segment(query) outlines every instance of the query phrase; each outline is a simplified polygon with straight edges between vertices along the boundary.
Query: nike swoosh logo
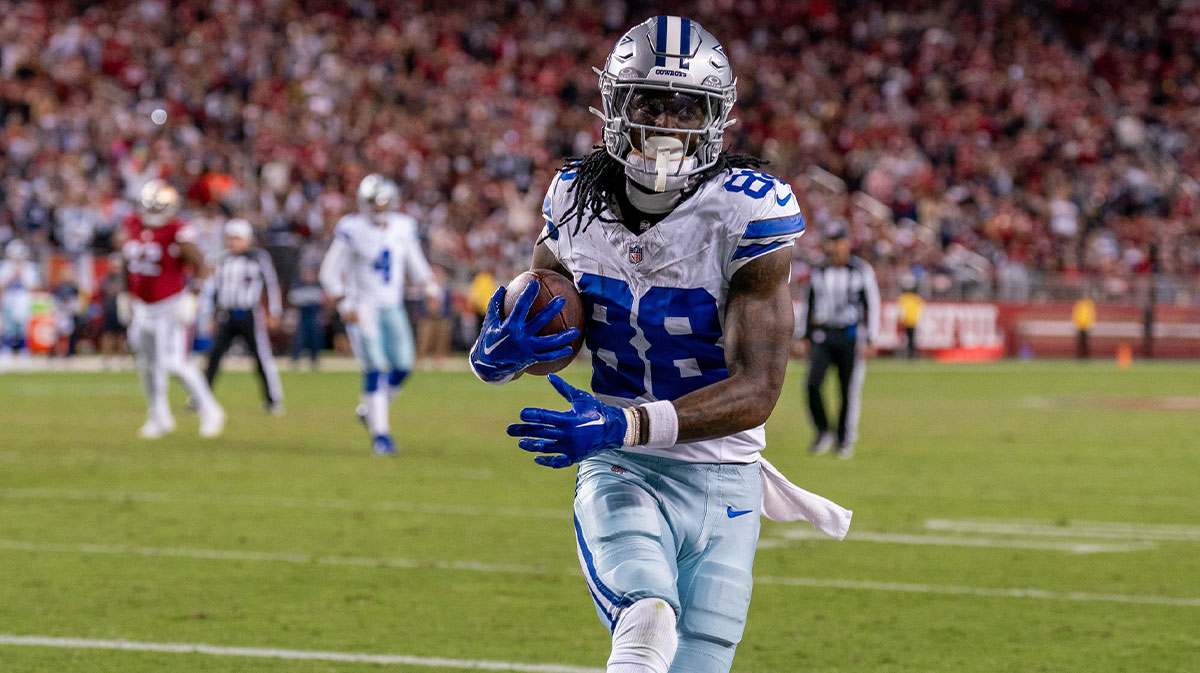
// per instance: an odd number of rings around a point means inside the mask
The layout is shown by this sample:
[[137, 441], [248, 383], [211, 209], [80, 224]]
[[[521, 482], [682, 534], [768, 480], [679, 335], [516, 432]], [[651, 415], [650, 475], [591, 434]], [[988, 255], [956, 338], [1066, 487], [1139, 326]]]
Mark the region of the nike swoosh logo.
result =
[[778, 206], [785, 206], [791, 199], [793, 195], [792, 193], [789, 193], [786, 198], [781, 200], [777, 197], [775, 197]]
[[604, 419], [597, 419], [592, 421], [585, 423], [580, 424], [576, 426], [578, 428], [597, 425], [604, 425]]
[[730, 505], [727, 509], [727, 514], [729, 518], [735, 518], [743, 515], [748, 514], [754, 511], [753, 509], [743, 510], [741, 511], [735, 510], [734, 511]]
[[484, 344], [483, 351], [484, 355], [488, 355], [492, 352], [502, 343], [509, 337], [506, 335], [494, 343], [490, 347]]

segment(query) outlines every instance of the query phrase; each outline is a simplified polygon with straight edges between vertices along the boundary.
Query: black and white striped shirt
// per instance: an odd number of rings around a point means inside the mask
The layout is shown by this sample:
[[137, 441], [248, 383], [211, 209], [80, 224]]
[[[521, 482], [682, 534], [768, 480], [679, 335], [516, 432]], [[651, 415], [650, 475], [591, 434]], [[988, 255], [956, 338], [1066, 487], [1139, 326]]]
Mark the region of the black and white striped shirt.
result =
[[865, 324], [866, 331], [863, 335], [869, 343], [874, 343], [879, 332], [880, 302], [878, 286], [871, 266], [859, 257], [851, 256], [846, 265], [813, 267], [810, 280], [804, 329], [807, 336], [816, 327], [841, 328]]
[[269, 315], [277, 317], [282, 314], [282, 303], [278, 280], [269, 255], [261, 248], [251, 248], [242, 254], [234, 254], [228, 251], [222, 252], [213, 263], [214, 271], [209, 281], [211, 298], [217, 310], [250, 310], [259, 306], [264, 287], [266, 291]]

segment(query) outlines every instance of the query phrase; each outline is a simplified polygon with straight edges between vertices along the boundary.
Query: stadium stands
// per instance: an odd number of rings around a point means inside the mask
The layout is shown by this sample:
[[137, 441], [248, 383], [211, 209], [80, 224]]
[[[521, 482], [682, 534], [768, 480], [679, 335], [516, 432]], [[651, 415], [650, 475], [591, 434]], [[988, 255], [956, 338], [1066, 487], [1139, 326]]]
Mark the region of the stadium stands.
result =
[[[398, 176], [425, 231], [430, 258], [461, 291], [453, 304], [469, 323], [465, 289], [476, 272], [508, 277], [525, 265], [545, 186], [563, 156], [583, 154], [597, 141], [599, 124], [583, 110], [598, 99], [592, 64], [600, 64], [617, 32], [649, 11], [618, 0], [590, 2], [392, 3], [206, 1], [77, 3], [0, 1], [0, 245], [14, 236], [28, 242], [50, 278], [57, 263], [82, 267], [77, 281], [85, 292], [102, 285], [110, 231], [129, 208], [126, 199], [149, 176], [165, 176], [187, 194], [187, 211], [214, 249], [222, 221], [233, 214], [253, 221], [286, 282], [319, 262], [332, 222], [354, 203], [347, 196], [367, 171]], [[687, 13], [722, 36], [740, 75], [740, 96], [728, 145], [771, 159], [769, 170], [795, 185], [811, 227], [833, 217], [846, 217], [863, 254], [875, 264], [885, 296], [895, 296], [902, 278], [912, 277], [927, 298], [1072, 301], [1086, 291], [1101, 300], [1139, 302], [1152, 288], [1159, 302], [1194, 306], [1200, 298], [1200, 5], [1149, 1], [1024, 3], [908, 2], [903, 10], [873, 2], [704, 0], [655, 2], [655, 13]], [[797, 277], [818, 241], [808, 235], [798, 250]]]

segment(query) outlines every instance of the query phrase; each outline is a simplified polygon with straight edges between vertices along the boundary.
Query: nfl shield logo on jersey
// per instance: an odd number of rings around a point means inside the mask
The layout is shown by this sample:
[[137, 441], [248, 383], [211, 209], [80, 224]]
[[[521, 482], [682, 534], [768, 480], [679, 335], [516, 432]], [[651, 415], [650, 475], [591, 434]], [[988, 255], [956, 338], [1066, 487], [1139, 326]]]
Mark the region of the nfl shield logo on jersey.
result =
[[629, 258], [630, 262], [636, 265], [641, 263], [643, 260], [643, 246], [636, 244], [629, 247]]

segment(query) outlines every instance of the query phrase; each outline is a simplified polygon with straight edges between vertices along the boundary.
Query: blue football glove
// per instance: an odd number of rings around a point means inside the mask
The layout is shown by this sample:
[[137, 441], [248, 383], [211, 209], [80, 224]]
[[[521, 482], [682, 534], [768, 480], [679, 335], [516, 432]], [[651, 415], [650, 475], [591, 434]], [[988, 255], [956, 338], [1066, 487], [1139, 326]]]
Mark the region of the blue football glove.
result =
[[529, 317], [528, 313], [539, 291], [539, 283], [534, 279], [520, 294], [508, 318], [502, 317], [505, 287], [498, 288], [489, 302], [479, 338], [471, 351], [470, 360], [475, 371], [486, 381], [496, 381], [515, 374], [535, 363], [552, 361], [572, 354], [571, 344], [579, 335], [579, 330], [573, 327], [551, 336], [537, 336], [538, 332], [560, 312], [565, 302], [562, 297], [555, 297], [536, 315]]
[[556, 455], [539, 455], [534, 459], [538, 464], [555, 468], [561, 468], [575, 464], [596, 453], [622, 447], [628, 425], [624, 411], [620, 408], [602, 403], [588, 392], [575, 388], [556, 375], [550, 374], [547, 378], [557, 391], [571, 403], [571, 409], [563, 412], [536, 408], [524, 408], [520, 414], [520, 419], [527, 422], [508, 425], [507, 431], [510, 436], [520, 437], [519, 446], [526, 451]]

